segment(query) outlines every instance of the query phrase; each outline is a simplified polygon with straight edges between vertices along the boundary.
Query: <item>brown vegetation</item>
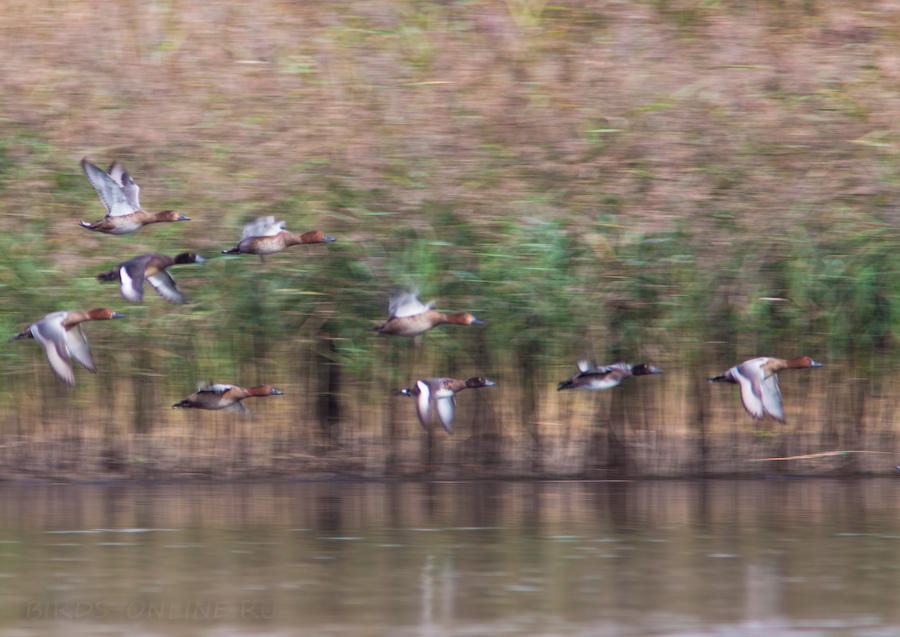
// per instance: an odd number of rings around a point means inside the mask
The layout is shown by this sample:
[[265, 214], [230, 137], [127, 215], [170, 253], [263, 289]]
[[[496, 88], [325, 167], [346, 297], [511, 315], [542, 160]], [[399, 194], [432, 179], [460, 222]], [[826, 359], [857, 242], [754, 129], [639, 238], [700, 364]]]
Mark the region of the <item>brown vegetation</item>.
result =
[[[38, 352], [5, 351], [0, 462], [7, 475], [287, 475], [299, 472], [420, 475], [658, 475], [889, 470], [898, 447], [892, 352], [900, 313], [896, 248], [900, 56], [894, 39], [900, 11], [886, 6], [867, 12], [841, 1], [787, 4], [677, 2], [548, 4], [538, 0], [497, 2], [95, 3], [79, 1], [54, 5], [9, 1], [1, 14], [0, 243], [1, 326], [12, 335], [31, 318], [53, 310], [108, 304], [130, 316], [122, 330], [91, 338], [99, 375], [79, 377], [74, 392], [58, 387]], [[273, 256], [265, 265], [250, 257], [227, 257], [176, 275], [192, 305], [174, 309], [153, 298], [129, 307], [92, 275], [141, 252], [193, 250], [209, 257], [234, 244], [243, 222], [272, 213], [295, 229], [319, 228], [339, 241]], [[744, 415], [735, 392], [705, 385], [705, 377], [752, 355], [801, 356], [824, 361], [825, 370], [783, 381], [787, 424], [764, 432]], [[138, 179], [145, 209], [177, 208], [192, 222], [151, 226], [124, 238], [88, 234], [77, 221], [102, 217], [103, 207], [77, 167], [83, 155], [101, 164], [118, 157]], [[408, 286], [488, 321], [484, 330], [428, 334], [419, 349], [364, 333], [383, 316], [390, 291]], [[423, 435], [410, 404], [390, 394], [419, 377], [480, 375], [498, 380], [497, 392], [459, 402], [455, 436]], [[249, 385], [267, 381], [285, 391], [285, 400], [253, 406], [255, 418], [174, 412], [167, 406], [205, 379]], [[655, 364], [667, 373], [602, 394], [557, 395], [553, 388], [583, 355]], [[753, 461], [836, 451], [854, 452], [787, 461]]]

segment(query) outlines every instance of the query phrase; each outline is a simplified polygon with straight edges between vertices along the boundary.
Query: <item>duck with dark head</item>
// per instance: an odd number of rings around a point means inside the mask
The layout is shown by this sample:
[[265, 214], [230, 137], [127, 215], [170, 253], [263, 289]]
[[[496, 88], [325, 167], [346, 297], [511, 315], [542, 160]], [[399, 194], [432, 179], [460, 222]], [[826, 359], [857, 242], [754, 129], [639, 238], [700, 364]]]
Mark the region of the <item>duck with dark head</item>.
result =
[[618, 362], [608, 366], [599, 367], [592, 361], [584, 359], [577, 362], [577, 374], [558, 384], [557, 391], [576, 389], [595, 391], [609, 389], [619, 385], [628, 377], [663, 373], [662, 371], [645, 363], [631, 365], [624, 362]]

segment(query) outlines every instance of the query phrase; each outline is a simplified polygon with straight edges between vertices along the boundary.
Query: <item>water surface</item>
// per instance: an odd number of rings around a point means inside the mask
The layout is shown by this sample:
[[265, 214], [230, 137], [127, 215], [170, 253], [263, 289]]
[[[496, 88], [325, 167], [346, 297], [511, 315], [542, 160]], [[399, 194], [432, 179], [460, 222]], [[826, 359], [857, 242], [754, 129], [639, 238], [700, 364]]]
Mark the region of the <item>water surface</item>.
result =
[[0, 487], [0, 635], [435, 635], [900, 635], [897, 579], [900, 574], [900, 480], [870, 479], [851, 481], [828, 480], [653, 482], [306, 483], [139, 486], [40, 485]]

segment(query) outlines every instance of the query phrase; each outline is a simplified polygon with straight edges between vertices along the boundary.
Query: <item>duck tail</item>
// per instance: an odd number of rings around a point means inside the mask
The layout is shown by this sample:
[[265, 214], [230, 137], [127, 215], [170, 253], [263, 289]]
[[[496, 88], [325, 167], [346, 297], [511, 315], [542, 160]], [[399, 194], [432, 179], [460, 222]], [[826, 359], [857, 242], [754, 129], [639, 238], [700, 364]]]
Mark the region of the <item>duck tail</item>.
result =
[[382, 333], [382, 330], [383, 326], [379, 325], [380, 326], [370, 327], [365, 330], [369, 332]]
[[93, 231], [97, 229], [97, 227], [95, 223], [91, 223], [82, 221], [80, 221], [80, 225], [83, 227]]
[[179, 402], [172, 405], [172, 408], [188, 408], [191, 406], [187, 400], [185, 400], [187, 399], [179, 401]]
[[724, 373], [708, 379], [709, 382], [717, 382], [734, 383], [736, 382], [732, 377], [728, 371]]
[[574, 388], [574, 384], [571, 379], [567, 379], [567, 380], [560, 382], [557, 387], [557, 391], [560, 391]]
[[23, 338], [27, 338], [32, 337], [30, 326], [24, 329], [16, 335], [10, 338], [7, 342], [12, 342]]
[[107, 272], [99, 274], [96, 278], [101, 281], [113, 281], [118, 279], [118, 271], [114, 269]]
[[239, 246], [235, 246], [234, 248], [228, 250], [224, 250], [223, 249], [222, 254], [240, 254]]

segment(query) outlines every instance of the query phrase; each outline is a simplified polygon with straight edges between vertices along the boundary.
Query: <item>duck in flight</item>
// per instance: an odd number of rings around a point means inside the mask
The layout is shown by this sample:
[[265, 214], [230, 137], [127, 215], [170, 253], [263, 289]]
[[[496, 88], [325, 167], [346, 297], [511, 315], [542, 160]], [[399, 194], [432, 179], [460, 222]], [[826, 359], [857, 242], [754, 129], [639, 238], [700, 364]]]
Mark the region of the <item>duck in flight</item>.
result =
[[207, 260], [192, 252], [180, 253], [173, 258], [159, 253], [149, 253], [138, 256], [120, 264], [112, 270], [96, 276], [100, 281], [120, 281], [120, 295], [127, 300], [134, 303], [140, 303], [143, 298], [143, 284], [145, 280], [164, 298], [172, 303], [181, 304], [185, 303], [185, 298], [183, 294], [176, 286], [174, 278], [167, 272], [167, 268], [174, 265], [197, 263], [202, 263]]
[[313, 231], [297, 234], [286, 230], [285, 221], [276, 222], [274, 216], [259, 217], [245, 226], [242, 233], [240, 242], [234, 247], [228, 250], [223, 250], [222, 254], [257, 254], [262, 260], [267, 255], [278, 253], [290, 246], [304, 244], [328, 243], [338, 241], [333, 237], [326, 235], [320, 231]]
[[418, 380], [415, 385], [394, 392], [398, 395], [404, 395], [415, 399], [418, 418], [423, 427], [427, 430], [430, 426], [432, 410], [436, 411], [441, 424], [448, 434], [452, 434], [455, 411], [455, 394], [468, 388], [494, 386], [495, 382], [483, 377], [472, 377], [465, 380], [446, 378], [432, 378]]
[[175, 408], [192, 408], [210, 410], [220, 410], [236, 405], [243, 411], [242, 401], [249, 397], [263, 397], [275, 395], [283, 395], [282, 391], [277, 390], [267, 385], [263, 385], [246, 388], [230, 384], [217, 384], [201, 385], [196, 392], [171, 406]]
[[578, 373], [570, 378], [558, 384], [557, 391], [572, 389], [593, 390], [591, 391], [603, 390], [618, 386], [628, 377], [663, 373], [663, 371], [645, 363], [633, 365], [623, 362], [618, 362], [608, 366], [599, 367], [594, 362], [585, 359], [577, 362]]
[[449, 314], [436, 311], [434, 300], [425, 305], [419, 300], [417, 291], [408, 291], [392, 297], [389, 306], [389, 319], [379, 326], [373, 327], [368, 330], [380, 334], [413, 338], [420, 336], [437, 326], [446, 324], [453, 325], [484, 325], [484, 322], [468, 312]]
[[710, 379], [709, 382], [721, 382], [739, 385], [741, 400], [744, 408], [753, 419], [760, 420], [767, 414], [775, 421], [785, 422], [781, 394], [778, 382], [778, 372], [789, 369], [800, 369], [821, 367], [823, 365], [806, 356], [787, 360], [770, 357], [757, 357], [743, 362]]
[[142, 211], [139, 200], [139, 187], [125, 170], [120, 162], [114, 160], [107, 173], [84, 158], [81, 161], [82, 170], [96, 190], [107, 210], [107, 215], [100, 220], [92, 223], [82, 221], [81, 225], [90, 230], [113, 235], [121, 235], [135, 232], [145, 225], [161, 222], [189, 221], [190, 219], [173, 210], [154, 213]]
[[98, 308], [87, 312], [70, 310], [52, 312], [36, 322], [29, 325], [16, 335], [10, 338], [10, 342], [25, 338], [33, 338], [42, 346], [52, 369], [68, 386], [75, 386], [75, 379], [71, 360], [73, 359], [90, 372], [95, 374], [97, 371], [81, 324], [87, 321], [125, 318], [124, 315], [108, 308]]

